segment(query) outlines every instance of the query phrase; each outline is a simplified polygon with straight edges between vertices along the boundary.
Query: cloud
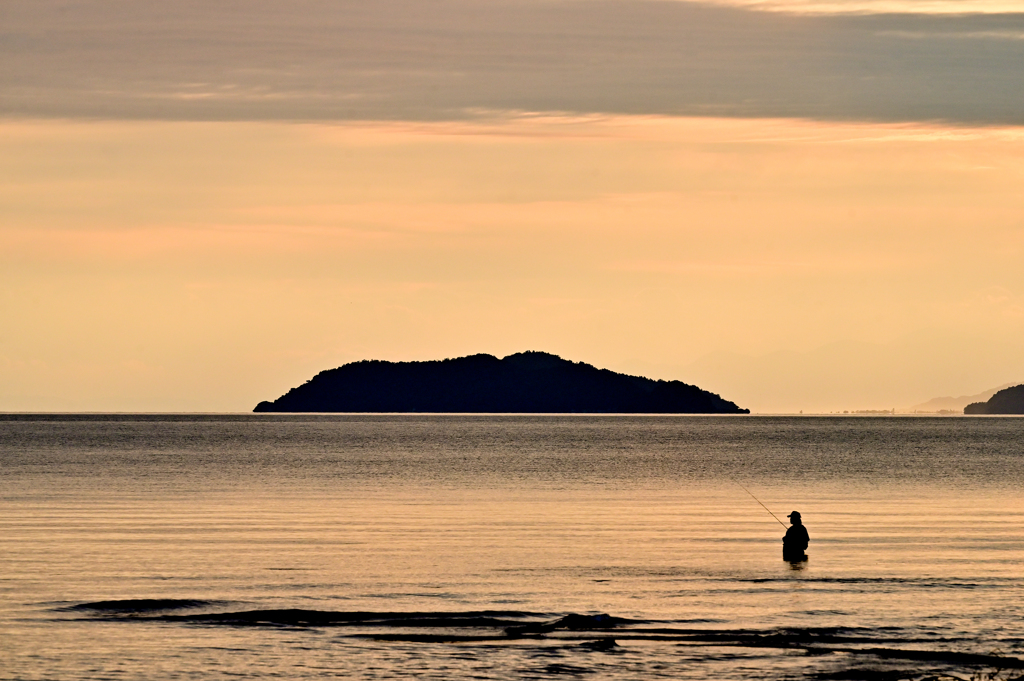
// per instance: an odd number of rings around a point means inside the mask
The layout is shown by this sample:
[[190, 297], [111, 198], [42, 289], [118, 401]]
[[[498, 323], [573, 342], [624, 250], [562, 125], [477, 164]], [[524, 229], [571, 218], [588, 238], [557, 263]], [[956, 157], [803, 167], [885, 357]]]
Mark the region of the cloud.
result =
[[[435, 0], [306, 0], [299, 2], [226, 0], [222, 2], [131, 0], [6, 0], [0, 8], [0, 113], [8, 116], [93, 117], [120, 119], [225, 120], [458, 120], [496, 111], [785, 117], [860, 120], [935, 120], [988, 124], [1024, 124], [1024, 39], [1024, 14], [797, 14], [718, 5], [644, 0]], [[840, 9], [872, 10], [872, 5], [844, 3]]]

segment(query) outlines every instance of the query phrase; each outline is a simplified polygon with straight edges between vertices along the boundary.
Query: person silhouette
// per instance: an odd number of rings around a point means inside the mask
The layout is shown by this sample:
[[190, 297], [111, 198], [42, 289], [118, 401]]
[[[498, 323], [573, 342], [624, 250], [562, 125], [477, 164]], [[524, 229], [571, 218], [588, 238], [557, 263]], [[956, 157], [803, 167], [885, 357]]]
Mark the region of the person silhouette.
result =
[[793, 563], [803, 562], [807, 560], [807, 556], [805, 552], [809, 542], [809, 536], [807, 530], [802, 523], [801, 515], [798, 511], [794, 511], [789, 514], [791, 525], [788, 529], [783, 539], [783, 560]]

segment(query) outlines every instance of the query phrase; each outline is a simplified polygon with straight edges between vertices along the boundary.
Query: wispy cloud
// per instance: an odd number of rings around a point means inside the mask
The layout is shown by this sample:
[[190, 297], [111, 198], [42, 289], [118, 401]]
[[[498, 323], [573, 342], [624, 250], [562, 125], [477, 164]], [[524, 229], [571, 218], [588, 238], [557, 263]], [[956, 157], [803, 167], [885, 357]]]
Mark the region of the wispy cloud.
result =
[[715, 0], [715, 4], [753, 8], [758, 10], [796, 14], [825, 15], [909, 14], [952, 15], [981, 14], [1012, 14], [1024, 11], [1024, 4], [1017, 0]]
[[599, 114], [777, 117], [889, 121], [930, 120], [992, 124], [1024, 124], [1024, 7], [990, 0], [915, 3], [862, 0], [840, 3], [784, 0], [735, 6], [652, 0], [445, 0], [429, 3], [413, 0], [308, 0], [299, 4], [270, 0], [208, 2], [139, 0], [6, 0], [0, 7], [0, 115], [201, 120], [459, 120], [503, 111]]

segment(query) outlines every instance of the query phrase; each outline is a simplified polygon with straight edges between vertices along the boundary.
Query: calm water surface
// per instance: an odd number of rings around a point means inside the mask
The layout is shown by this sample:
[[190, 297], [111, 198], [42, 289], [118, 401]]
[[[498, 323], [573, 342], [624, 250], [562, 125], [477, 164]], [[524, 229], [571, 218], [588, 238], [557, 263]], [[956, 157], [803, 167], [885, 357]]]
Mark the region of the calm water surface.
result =
[[[267, 415], [181, 416], [0, 416], [0, 679], [454, 678], [723, 679], [895, 679], [992, 669], [984, 654], [1024, 658], [1024, 419], [960, 418]], [[745, 486], [780, 517], [799, 509], [811, 534], [808, 563], [795, 567], [781, 561], [782, 527], [748, 495]]]

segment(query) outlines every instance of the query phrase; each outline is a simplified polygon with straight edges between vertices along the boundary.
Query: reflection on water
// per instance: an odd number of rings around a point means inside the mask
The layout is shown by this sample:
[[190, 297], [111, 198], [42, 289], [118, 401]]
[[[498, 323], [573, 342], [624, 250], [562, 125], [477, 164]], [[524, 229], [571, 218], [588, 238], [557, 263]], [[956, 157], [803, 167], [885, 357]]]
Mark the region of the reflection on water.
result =
[[[984, 667], [989, 653], [1024, 657], [1020, 482], [1024, 479], [1020, 419], [995, 419], [395, 416], [174, 418], [0, 419], [0, 556], [0, 626], [7, 678], [326, 676], [458, 678], [530, 678], [583, 674], [595, 678], [847, 678], [894, 670], [911, 673]], [[778, 515], [799, 507], [811, 532], [809, 562], [781, 561], [783, 528], [742, 489], [740, 482]]]

